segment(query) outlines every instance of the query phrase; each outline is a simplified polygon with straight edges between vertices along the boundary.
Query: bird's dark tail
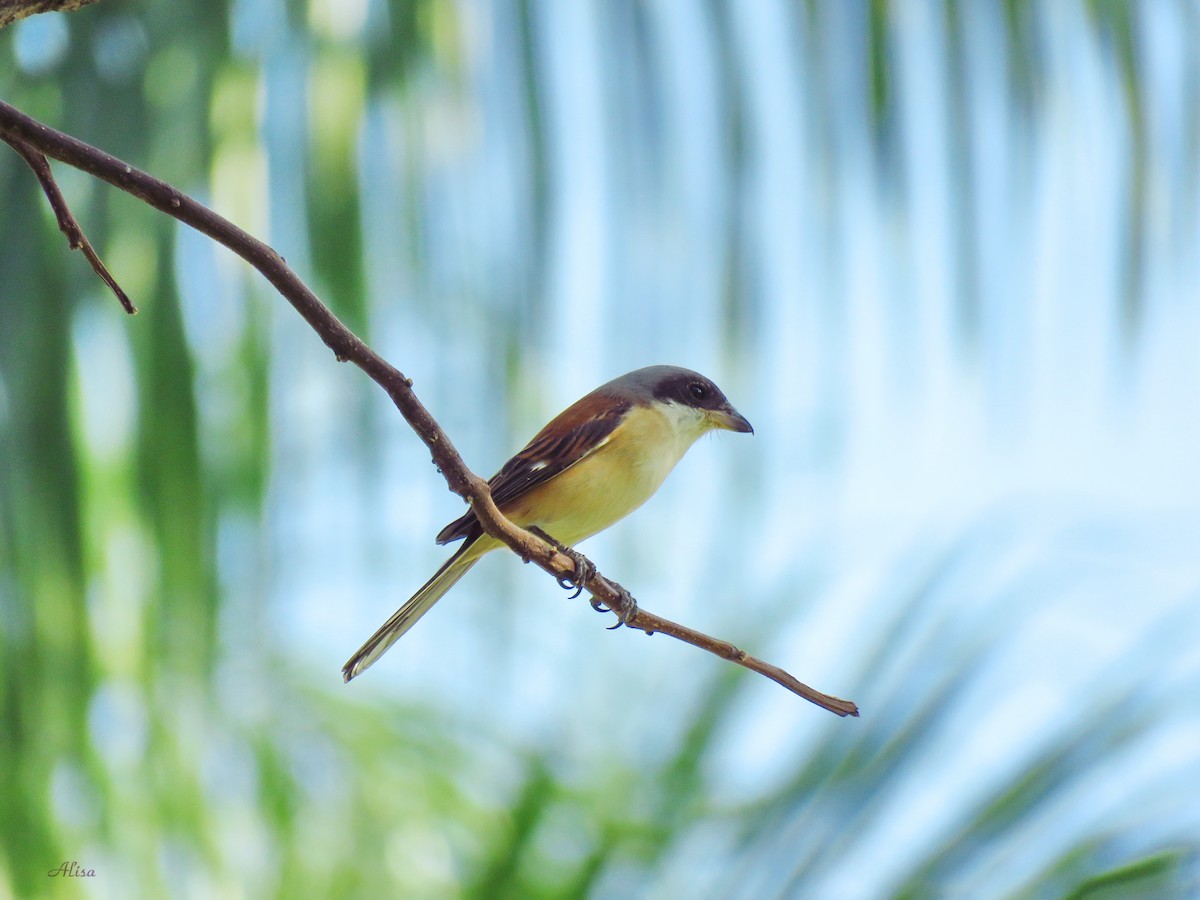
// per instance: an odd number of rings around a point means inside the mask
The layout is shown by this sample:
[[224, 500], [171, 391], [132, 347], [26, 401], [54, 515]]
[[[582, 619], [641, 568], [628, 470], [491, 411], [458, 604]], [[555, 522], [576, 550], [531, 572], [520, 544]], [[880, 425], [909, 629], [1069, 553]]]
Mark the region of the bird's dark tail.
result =
[[465, 544], [394, 614], [384, 623], [350, 659], [343, 668], [344, 681], [348, 682], [371, 666], [437, 602], [478, 560], [483, 555], [477, 541]]

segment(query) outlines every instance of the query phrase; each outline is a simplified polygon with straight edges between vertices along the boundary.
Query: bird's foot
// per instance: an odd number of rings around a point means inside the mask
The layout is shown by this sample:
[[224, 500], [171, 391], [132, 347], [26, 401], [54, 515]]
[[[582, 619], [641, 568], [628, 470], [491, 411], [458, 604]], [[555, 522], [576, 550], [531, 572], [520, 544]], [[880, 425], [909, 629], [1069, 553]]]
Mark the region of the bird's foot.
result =
[[587, 584], [595, 575], [597, 570], [594, 564], [579, 552], [563, 544], [541, 529], [535, 526], [528, 529], [552, 545], [560, 552], [572, 559], [575, 568], [572, 573], [564, 573], [557, 576], [557, 580], [561, 588], [575, 591], [569, 599], [574, 599], [580, 596]]
[[623, 625], [627, 625], [638, 616], [638, 605], [631, 593], [621, 585], [613, 583], [616, 588], [621, 599], [620, 604], [615, 608], [610, 608], [594, 596], [591, 597], [589, 602], [595, 611], [603, 613], [612, 612], [617, 616], [618, 620], [614, 625], [609, 627], [608, 630], [614, 630], [619, 628]]

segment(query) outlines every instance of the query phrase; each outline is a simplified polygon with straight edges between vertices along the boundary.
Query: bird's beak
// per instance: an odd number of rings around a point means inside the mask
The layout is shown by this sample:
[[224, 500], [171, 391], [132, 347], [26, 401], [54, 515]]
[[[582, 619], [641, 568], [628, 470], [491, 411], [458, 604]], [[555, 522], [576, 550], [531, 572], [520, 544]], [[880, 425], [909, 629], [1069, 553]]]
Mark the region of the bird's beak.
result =
[[710, 419], [715, 427], [739, 433], [754, 433], [753, 428], [746, 418], [730, 405], [726, 403], [721, 407], [710, 412]]

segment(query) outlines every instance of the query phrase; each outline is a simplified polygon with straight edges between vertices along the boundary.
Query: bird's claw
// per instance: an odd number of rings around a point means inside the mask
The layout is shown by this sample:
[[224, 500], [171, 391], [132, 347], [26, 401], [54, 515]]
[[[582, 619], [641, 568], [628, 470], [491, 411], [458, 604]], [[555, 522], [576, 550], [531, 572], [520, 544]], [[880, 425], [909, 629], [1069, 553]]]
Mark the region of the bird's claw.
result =
[[633, 596], [623, 587], [616, 585], [622, 601], [618, 608], [614, 609], [606, 605], [594, 596], [590, 600], [591, 605], [595, 611], [603, 613], [612, 612], [617, 616], [618, 621], [606, 630], [615, 630], [624, 625], [628, 625], [638, 614], [638, 605]]
[[559, 547], [560, 551], [572, 559], [575, 567], [572, 573], [564, 573], [557, 576], [559, 586], [567, 590], [574, 589], [569, 599], [575, 599], [581, 595], [586, 585], [596, 574], [596, 566], [580, 553], [571, 548]]
[[570, 558], [574, 564], [574, 570], [570, 573], [562, 573], [556, 576], [559, 586], [566, 590], [574, 590], [569, 599], [574, 599], [580, 596], [587, 584], [595, 575], [597, 571], [595, 565], [579, 552], [563, 544], [541, 529], [535, 526], [527, 529], [545, 540], [559, 551]]

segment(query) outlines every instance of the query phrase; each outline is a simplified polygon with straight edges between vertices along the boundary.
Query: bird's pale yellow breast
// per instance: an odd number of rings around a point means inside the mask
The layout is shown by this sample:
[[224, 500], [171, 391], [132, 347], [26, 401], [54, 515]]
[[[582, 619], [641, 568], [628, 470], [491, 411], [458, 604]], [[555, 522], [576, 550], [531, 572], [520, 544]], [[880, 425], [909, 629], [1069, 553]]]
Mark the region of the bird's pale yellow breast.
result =
[[520, 499], [506, 514], [521, 526], [538, 526], [563, 543], [574, 544], [605, 529], [635, 510], [653, 495], [693, 442], [706, 430], [698, 419], [694, 423], [681, 412], [675, 417], [672, 409], [655, 406], [636, 406], [604, 442], [577, 463]]

